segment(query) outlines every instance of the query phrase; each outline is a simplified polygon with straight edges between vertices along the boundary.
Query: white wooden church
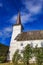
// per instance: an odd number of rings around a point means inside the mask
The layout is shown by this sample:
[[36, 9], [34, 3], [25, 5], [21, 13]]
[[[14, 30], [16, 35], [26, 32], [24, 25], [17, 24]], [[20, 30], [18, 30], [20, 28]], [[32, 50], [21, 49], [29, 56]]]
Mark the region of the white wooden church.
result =
[[18, 13], [16, 24], [13, 26], [13, 30], [10, 44], [9, 51], [8, 55], [7, 60], [12, 61], [13, 54], [14, 54], [17, 49], [19, 49], [20, 53], [21, 53], [24, 48], [27, 44], [29, 44], [33, 47], [35, 47], [37, 44], [39, 48], [40, 47], [43, 46], [43, 31], [41, 30], [35, 30], [37, 31], [32, 30], [34, 31], [22, 32], [23, 28], [24, 29], [21, 23], [21, 20], [20, 13]]

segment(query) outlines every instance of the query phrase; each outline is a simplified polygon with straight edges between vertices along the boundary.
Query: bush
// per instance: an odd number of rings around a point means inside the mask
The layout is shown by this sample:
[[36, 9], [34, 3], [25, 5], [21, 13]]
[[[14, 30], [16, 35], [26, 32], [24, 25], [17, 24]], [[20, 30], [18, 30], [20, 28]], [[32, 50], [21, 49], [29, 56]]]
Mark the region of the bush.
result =
[[32, 49], [29, 44], [25, 47], [23, 54], [24, 63], [25, 65], [29, 65], [29, 60], [31, 57], [32, 53]]
[[1, 56], [0, 59], [0, 63], [2, 63], [6, 61], [6, 57], [5, 56]]
[[19, 50], [18, 50], [14, 53], [13, 58], [12, 60], [14, 65], [18, 65], [18, 61], [21, 57], [19, 53]]

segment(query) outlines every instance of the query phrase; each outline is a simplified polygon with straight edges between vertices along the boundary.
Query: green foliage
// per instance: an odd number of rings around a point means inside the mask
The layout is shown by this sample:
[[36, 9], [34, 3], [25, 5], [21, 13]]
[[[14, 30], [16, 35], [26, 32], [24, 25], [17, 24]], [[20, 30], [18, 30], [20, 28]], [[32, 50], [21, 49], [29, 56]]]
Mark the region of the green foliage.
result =
[[17, 50], [14, 54], [13, 59], [12, 60], [14, 65], [17, 65], [18, 63], [18, 61], [21, 57], [19, 53], [19, 50]]
[[38, 65], [42, 65], [43, 61], [43, 48], [37, 48], [37, 46], [34, 50], [35, 54], [34, 52], [36, 59], [36, 61]]
[[0, 63], [5, 62], [6, 58], [5, 56], [1, 56], [0, 59]]
[[2, 44], [0, 44], [0, 62], [5, 62], [7, 57], [7, 52], [8, 54], [9, 47]]
[[29, 44], [25, 47], [23, 54], [24, 62], [25, 65], [29, 65], [29, 59], [31, 58], [32, 50], [32, 49]]

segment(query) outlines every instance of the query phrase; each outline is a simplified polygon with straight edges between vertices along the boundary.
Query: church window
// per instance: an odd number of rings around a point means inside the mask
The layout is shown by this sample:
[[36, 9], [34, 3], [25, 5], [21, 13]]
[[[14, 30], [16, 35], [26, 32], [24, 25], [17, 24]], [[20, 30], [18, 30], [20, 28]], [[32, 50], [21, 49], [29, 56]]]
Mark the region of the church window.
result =
[[33, 47], [33, 43], [31, 42], [30, 46]]
[[21, 46], [23, 46], [23, 43], [21, 43]]

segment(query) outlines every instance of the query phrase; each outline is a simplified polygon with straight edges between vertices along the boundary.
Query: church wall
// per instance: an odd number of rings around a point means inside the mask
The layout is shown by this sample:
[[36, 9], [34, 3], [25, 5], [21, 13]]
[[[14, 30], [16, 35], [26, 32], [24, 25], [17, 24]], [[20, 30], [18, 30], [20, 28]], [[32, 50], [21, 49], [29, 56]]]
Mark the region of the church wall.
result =
[[[23, 46], [24, 47], [28, 44], [34, 45], [33, 46], [34, 48], [37, 44], [39, 48], [40, 46], [41, 48], [41, 43], [43, 43], [43, 40], [29, 40], [27, 41], [17, 41], [18, 47], [20, 50]], [[23, 44], [22, 46], [20, 45]]]
[[41, 43], [43, 43], [43, 40], [34, 40], [22, 41], [18, 41], [14, 40], [14, 42], [12, 42], [10, 47], [9, 50], [10, 51], [9, 56], [10, 56], [9, 60], [12, 60], [13, 55], [18, 48], [19, 50], [19, 52], [22, 56], [22, 52], [25, 47], [27, 44], [31, 44], [32, 47], [35, 47], [38, 43], [38, 47], [41, 47]]
[[13, 26], [13, 30], [11, 40], [10, 44], [9, 51], [7, 58], [7, 60], [12, 60], [13, 55], [17, 48], [17, 43], [15, 39], [18, 34], [21, 33], [21, 25], [15, 26], [17, 25]]
[[15, 26], [17, 25], [13, 26], [13, 30], [11, 40], [10, 45], [13, 41], [14, 43], [14, 40], [19, 33], [21, 33], [21, 25]]
[[[23, 56], [22, 51], [23, 53], [23, 50], [27, 44], [30, 44], [33, 48], [34, 46], [34, 49], [37, 44], [39, 48], [40, 47], [42, 46], [41, 43], [43, 44], [43, 40], [30, 40], [28, 41], [20, 41], [18, 42], [17, 40], [17, 45], [19, 46], [17, 46], [19, 50], [19, 52], [21, 55], [22, 56]], [[31, 64], [33, 62], [35, 62], [35, 57], [31, 57], [33, 58], [31, 59], [30, 60]]]

